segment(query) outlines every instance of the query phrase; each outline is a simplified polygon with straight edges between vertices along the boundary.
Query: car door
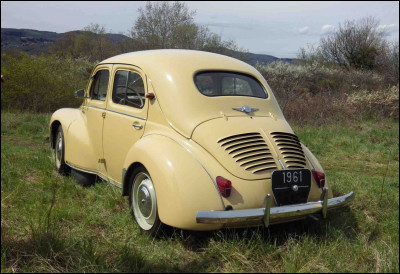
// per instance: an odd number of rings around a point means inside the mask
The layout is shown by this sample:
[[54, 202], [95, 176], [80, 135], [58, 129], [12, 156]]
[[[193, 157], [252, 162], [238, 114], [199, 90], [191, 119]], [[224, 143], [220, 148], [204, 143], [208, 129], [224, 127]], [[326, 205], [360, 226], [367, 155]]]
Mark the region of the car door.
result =
[[86, 101], [83, 111], [84, 115], [86, 118], [86, 124], [88, 135], [90, 142], [88, 145], [93, 150], [91, 154], [95, 157], [93, 165], [97, 167], [96, 172], [106, 177], [106, 172], [103, 151], [103, 130], [104, 116], [106, 115], [107, 101], [106, 101], [108, 90], [110, 85], [110, 78], [112, 67], [112, 65], [102, 65], [97, 67], [93, 73], [89, 84], [88, 93], [89, 98]]
[[148, 103], [145, 99], [145, 95], [147, 88], [147, 83], [145, 74], [138, 67], [123, 65], [114, 65], [112, 75], [113, 83], [107, 101], [107, 113], [104, 120], [103, 135], [103, 143], [105, 163], [109, 179], [116, 184], [120, 184], [122, 176], [122, 168], [127, 154], [132, 146], [140, 139], [143, 134], [147, 116]]

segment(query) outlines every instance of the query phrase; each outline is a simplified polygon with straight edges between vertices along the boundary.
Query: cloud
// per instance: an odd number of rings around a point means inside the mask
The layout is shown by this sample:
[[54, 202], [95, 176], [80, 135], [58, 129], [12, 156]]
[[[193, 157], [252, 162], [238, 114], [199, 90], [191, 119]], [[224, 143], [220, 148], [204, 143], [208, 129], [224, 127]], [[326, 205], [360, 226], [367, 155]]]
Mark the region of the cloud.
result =
[[302, 34], [307, 34], [309, 31], [309, 27], [307, 26], [305, 26], [299, 29], [298, 30], [299, 33]]
[[239, 29], [250, 30], [254, 29], [254, 26], [251, 24], [242, 23], [230, 22], [210, 22], [206, 23], [201, 23], [201, 24], [206, 26], [209, 27], [230, 28], [234, 28]]
[[334, 33], [336, 29], [336, 27], [332, 25], [327, 24], [325, 25], [324, 25], [321, 27], [321, 31], [322, 35], [326, 35]]
[[389, 35], [397, 30], [397, 28], [396, 24], [386, 24], [384, 25], [380, 25], [375, 29], [379, 32], [382, 32], [384, 35], [389, 36]]

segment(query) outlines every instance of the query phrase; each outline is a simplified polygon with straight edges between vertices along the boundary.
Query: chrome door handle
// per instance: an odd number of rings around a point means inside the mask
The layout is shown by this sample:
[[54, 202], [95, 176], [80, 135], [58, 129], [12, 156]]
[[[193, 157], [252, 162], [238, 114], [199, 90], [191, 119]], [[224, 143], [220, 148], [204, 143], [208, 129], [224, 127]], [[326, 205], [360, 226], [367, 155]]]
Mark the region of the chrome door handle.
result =
[[131, 125], [136, 129], [139, 130], [143, 128], [143, 126], [139, 124], [135, 124]]

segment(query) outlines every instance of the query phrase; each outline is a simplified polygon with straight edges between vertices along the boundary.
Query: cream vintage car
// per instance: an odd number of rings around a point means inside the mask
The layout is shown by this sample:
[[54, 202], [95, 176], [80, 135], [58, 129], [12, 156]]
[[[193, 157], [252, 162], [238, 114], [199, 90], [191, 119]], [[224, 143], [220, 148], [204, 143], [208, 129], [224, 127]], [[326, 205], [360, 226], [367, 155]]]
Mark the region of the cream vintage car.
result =
[[53, 114], [50, 123], [51, 144], [54, 151], [56, 169], [63, 174], [70, 172], [83, 185], [91, 185], [99, 177], [121, 188], [123, 196], [129, 196], [129, 205], [135, 219], [142, 230], [155, 234], [162, 226], [167, 225], [187, 230], [214, 230], [226, 227], [245, 227], [293, 221], [317, 213], [325, 217], [328, 210], [345, 205], [353, 198], [353, 193], [334, 198], [325, 178], [324, 170], [309, 149], [301, 143], [285, 119], [267, 82], [255, 68], [241, 61], [226, 56], [204, 52], [184, 50], [150, 50], [119, 55], [100, 62], [94, 69], [86, 89], [77, 91], [75, 96], [83, 99], [83, 104], [77, 109], [60, 109]]

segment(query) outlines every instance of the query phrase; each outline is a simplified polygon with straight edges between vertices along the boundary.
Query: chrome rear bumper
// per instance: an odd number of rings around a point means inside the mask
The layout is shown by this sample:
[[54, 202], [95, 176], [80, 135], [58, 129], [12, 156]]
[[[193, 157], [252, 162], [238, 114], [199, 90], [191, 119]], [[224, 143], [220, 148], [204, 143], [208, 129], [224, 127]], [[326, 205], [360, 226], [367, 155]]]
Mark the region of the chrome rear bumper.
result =
[[266, 198], [265, 206], [262, 208], [241, 210], [219, 211], [198, 211], [196, 218], [197, 223], [209, 224], [244, 225], [247, 223], [262, 225], [263, 224], [267, 227], [271, 224], [283, 222], [298, 219], [312, 214], [321, 213], [325, 219], [328, 210], [345, 206], [354, 198], [354, 191], [342, 196], [329, 199], [327, 198], [328, 194], [327, 187], [322, 193], [320, 201], [301, 204], [290, 205], [271, 208], [271, 198], [270, 193]]

